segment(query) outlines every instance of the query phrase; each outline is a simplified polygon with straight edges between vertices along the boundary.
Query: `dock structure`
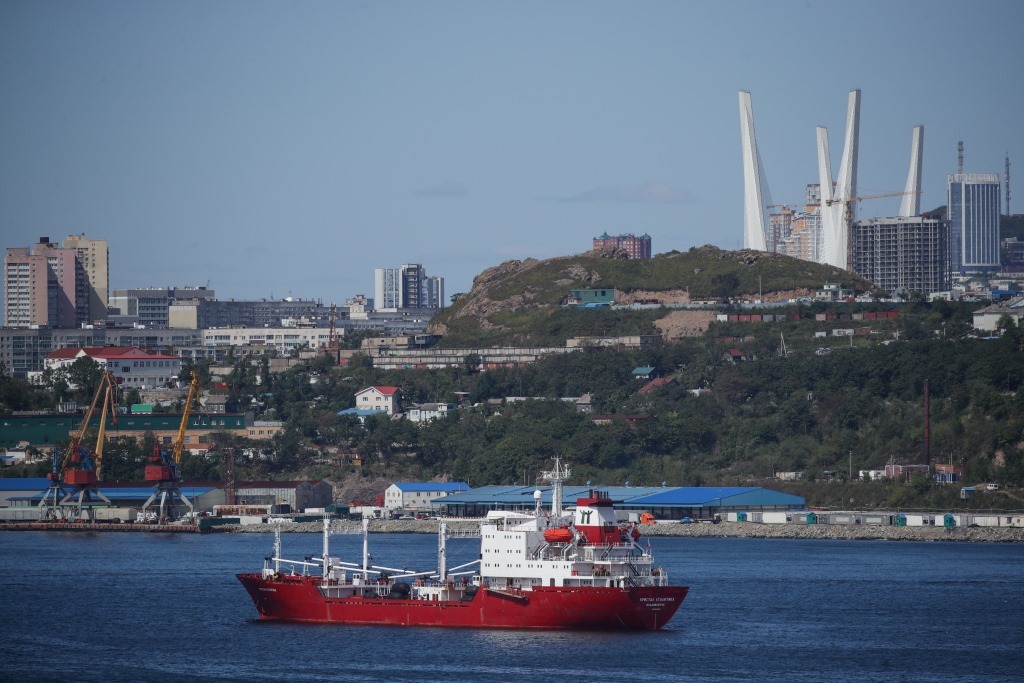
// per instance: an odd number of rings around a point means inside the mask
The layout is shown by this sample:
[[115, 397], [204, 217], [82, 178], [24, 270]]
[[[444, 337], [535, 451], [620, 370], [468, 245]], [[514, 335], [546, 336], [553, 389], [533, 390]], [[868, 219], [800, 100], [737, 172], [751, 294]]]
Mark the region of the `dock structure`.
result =
[[215, 527], [207, 529], [202, 529], [197, 525], [169, 524], [135, 524], [64, 522], [16, 522], [14, 523], [0, 523], [0, 530], [45, 531], [102, 532], [149, 532], [172, 533], [205, 533], [215, 530], [222, 530]]

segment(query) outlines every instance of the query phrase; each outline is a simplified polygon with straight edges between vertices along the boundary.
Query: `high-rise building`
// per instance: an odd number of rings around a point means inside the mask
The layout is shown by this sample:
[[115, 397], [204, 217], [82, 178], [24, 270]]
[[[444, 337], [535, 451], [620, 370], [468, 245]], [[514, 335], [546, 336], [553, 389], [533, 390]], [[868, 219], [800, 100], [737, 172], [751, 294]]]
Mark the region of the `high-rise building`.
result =
[[10, 327], [26, 327], [36, 325], [45, 325], [55, 328], [72, 328], [78, 326], [77, 310], [76, 301], [80, 290], [79, 281], [83, 276], [78, 266], [76, 250], [61, 248], [50, 242], [48, 237], [42, 237], [38, 243], [29, 248], [8, 248], [6, 252], [4, 274], [5, 304], [4, 325]]
[[60, 246], [50, 242], [49, 237], [41, 237], [38, 243], [29, 248], [10, 248], [6, 250], [4, 282], [5, 293], [4, 326], [19, 327], [42, 325], [65, 329], [93, 323], [106, 318], [106, 298], [109, 277], [107, 243], [103, 240], [86, 240], [83, 235], [72, 235]]
[[32, 254], [30, 248], [7, 248], [4, 261], [4, 311], [3, 328], [24, 328], [41, 325], [49, 325], [48, 294], [48, 268], [46, 256]]
[[445, 306], [443, 291], [445, 282], [441, 276], [427, 276], [425, 269], [421, 264], [405, 264], [397, 268], [375, 268], [375, 293], [374, 300], [376, 309], [441, 308]]
[[948, 213], [950, 225], [950, 262], [952, 271], [958, 273], [980, 273], [998, 270], [1000, 265], [999, 234], [1001, 200], [999, 174], [973, 174], [957, 173], [948, 176]]
[[593, 238], [592, 245], [593, 250], [610, 250], [619, 249], [623, 250], [633, 259], [650, 259], [652, 255], [651, 246], [651, 236], [645, 233], [639, 236], [629, 233], [611, 236], [606, 232], [600, 236]]
[[78, 266], [80, 271], [76, 300], [77, 318], [79, 322], [90, 323], [106, 318], [109, 289], [109, 249], [107, 240], [88, 240], [84, 233], [79, 235], [69, 235], [62, 243], [63, 248], [76, 250]]
[[446, 304], [444, 292], [444, 278], [439, 276], [429, 276], [424, 279], [423, 286], [423, 302], [426, 308], [444, 308]]
[[900, 291], [928, 294], [949, 289], [948, 269], [948, 222], [917, 216], [891, 218], [874, 218], [857, 222], [853, 227], [853, 270], [891, 294]]

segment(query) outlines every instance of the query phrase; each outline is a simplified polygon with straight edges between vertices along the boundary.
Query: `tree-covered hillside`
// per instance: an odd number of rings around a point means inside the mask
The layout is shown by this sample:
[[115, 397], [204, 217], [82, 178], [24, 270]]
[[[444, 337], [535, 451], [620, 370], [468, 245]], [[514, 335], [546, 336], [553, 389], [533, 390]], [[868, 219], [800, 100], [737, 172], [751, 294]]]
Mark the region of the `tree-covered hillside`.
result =
[[[957, 304], [909, 304], [892, 329], [851, 340], [814, 337], [813, 323], [795, 322], [773, 327], [715, 323], [706, 336], [629, 352], [597, 348], [551, 357], [531, 365], [478, 372], [468, 367], [379, 371], [364, 356], [343, 367], [332, 366], [326, 357], [274, 376], [240, 359], [231, 386], [240, 404], [262, 405], [260, 418], [285, 420], [289, 429], [269, 446], [226, 437], [218, 441], [213, 458], [190, 458], [183, 464], [186, 477], [215, 478], [221, 475], [221, 454], [231, 447], [240, 477], [357, 476], [411, 479], [446, 477], [477, 485], [528, 482], [558, 454], [574, 466], [574, 480], [642, 485], [761, 484], [776, 471], [802, 471], [811, 483], [892, 462], [910, 464], [924, 462], [924, 383], [928, 381], [931, 399], [931, 455], [933, 462], [964, 464], [966, 483], [1024, 484], [1024, 330], [1010, 325], [1002, 338], [982, 340], [963, 335], [970, 310]], [[372, 384], [400, 386], [404, 404], [455, 400], [455, 392], [469, 392], [467, 403], [444, 419], [422, 425], [378, 416], [362, 423], [336, 413], [354, 405], [354, 392]], [[920, 482], [911, 486], [865, 483], [857, 495], [880, 505], [907, 505], [946, 498], [959, 489]], [[5, 411], [46, 404], [45, 392], [4, 375], [0, 389]], [[121, 444], [108, 450], [105, 470], [124, 480], [139, 476], [146, 452]], [[852, 484], [827, 483], [792, 485], [813, 504], [841, 503]], [[631, 371], [649, 365], [674, 382], [646, 394]], [[566, 398], [592, 394], [594, 413], [606, 415], [608, 424], [597, 424]], [[724, 352], [739, 347], [747, 360], [736, 364]], [[977, 504], [1007, 507], [1007, 498]], [[352, 456], [362, 458], [361, 468], [351, 466]], [[785, 337], [788, 355], [779, 354]]]

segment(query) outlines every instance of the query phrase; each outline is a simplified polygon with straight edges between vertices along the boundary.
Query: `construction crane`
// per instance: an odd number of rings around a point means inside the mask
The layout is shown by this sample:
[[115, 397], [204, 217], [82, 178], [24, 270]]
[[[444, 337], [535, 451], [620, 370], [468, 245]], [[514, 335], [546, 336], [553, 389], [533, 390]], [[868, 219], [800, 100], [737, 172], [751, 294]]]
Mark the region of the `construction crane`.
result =
[[[98, 484], [102, 477], [102, 461], [107, 413], [111, 414], [116, 426], [116, 384], [112, 375], [104, 370], [92, 401], [77, 432], [60, 459], [57, 449], [54, 450], [51, 471], [48, 475], [50, 485], [39, 504], [41, 519], [54, 520], [63, 518], [78, 519], [91, 516], [91, 506], [100, 501], [108, 505], [113, 504], [99, 489]], [[82, 442], [99, 403], [100, 396], [104, 397], [101, 410], [96, 446], [91, 452]], [[70, 493], [65, 489], [65, 485], [71, 488]], [[70, 514], [65, 514], [64, 510], [70, 510]]]
[[145, 468], [145, 480], [155, 482], [154, 491], [142, 507], [143, 518], [146, 518], [148, 508], [159, 499], [157, 519], [161, 523], [175, 519], [177, 515], [177, 498], [186, 504], [191, 514], [194, 507], [191, 501], [181, 492], [179, 480], [179, 469], [187, 426], [192, 407], [200, 396], [198, 375], [193, 371], [191, 380], [178, 432], [171, 453], [163, 450], [157, 442]]
[[847, 269], [852, 270], [853, 249], [851, 248], [853, 235], [853, 219], [852, 206], [853, 202], [871, 199], [885, 198], [901, 196], [912, 194], [921, 194], [921, 189], [908, 191], [884, 193], [880, 194], [860, 196], [845, 198], [829, 199], [825, 200], [825, 204], [830, 207], [840, 203], [845, 205], [844, 215], [848, 245], [847, 254]]

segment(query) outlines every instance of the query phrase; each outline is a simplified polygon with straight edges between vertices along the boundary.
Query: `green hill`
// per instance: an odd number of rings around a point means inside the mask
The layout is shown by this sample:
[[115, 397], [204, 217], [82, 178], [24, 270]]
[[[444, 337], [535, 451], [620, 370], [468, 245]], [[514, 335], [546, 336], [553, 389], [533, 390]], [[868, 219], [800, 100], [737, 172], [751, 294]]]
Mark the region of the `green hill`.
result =
[[874, 284], [848, 271], [776, 254], [748, 250], [727, 251], [708, 245], [683, 252], [672, 251], [647, 260], [626, 259], [621, 252], [590, 252], [581, 255], [543, 260], [508, 261], [478, 274], [470, 292], [456, 298], [452, 305], [433, 319], [430, 331], [444, 334], [443, 346], [538, 345], [561, 344], [570, 336], [649, 334], [660, 333], [655, 323], [668, 314], [663, 310], [569, 310], [559, 305], [573, 289], [615, 288], [626, 301], [650, 299], [671, 303], [713, 299], [781, 301], [820, 289], [827, 280], [858, 291], [874, 291]]

